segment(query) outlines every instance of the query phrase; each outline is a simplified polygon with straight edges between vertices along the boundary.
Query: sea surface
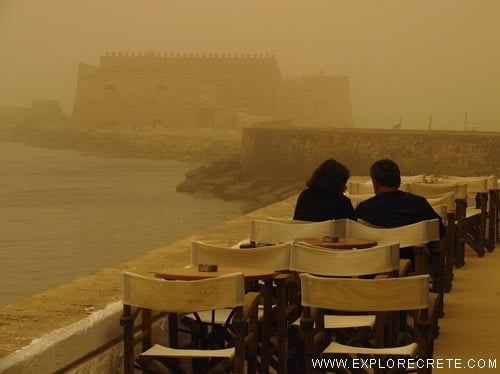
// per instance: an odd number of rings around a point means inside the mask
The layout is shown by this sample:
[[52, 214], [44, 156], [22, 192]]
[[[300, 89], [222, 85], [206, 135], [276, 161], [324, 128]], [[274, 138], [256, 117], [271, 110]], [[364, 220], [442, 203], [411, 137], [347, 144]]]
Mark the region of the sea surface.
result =
[[244, 208], [242, 202], [225, 202], [215, 198], [176, 193], [175, 186], [183, 180], [185, 172], [192, 169], [195, 165], [175, 161], [132, 159], [101, 159], [70, 151], [41, 149], [20, 144], [0, 143], [0, 306], [12, 303], [39, 291], [137, 256], [181, 238], [241, 215]]

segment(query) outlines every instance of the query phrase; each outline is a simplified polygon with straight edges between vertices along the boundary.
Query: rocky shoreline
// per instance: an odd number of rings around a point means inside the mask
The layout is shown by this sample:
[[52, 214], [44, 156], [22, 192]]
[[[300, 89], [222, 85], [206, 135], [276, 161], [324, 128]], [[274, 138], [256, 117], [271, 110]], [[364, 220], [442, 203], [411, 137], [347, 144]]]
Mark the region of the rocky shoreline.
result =
[[208, 193], [225, 200], [245, 200], [253, 202], [258, 206], [265, 206], [288, 198], [296, 194], [305, 187], [304, 181], [295, 179], [287, 179], [283, 178], [277, 179], [265, 178], [251, 179], [243, 177], [241, 173], [241, 161], [239, 153], [229, 157], [220, 159], [206, 166], [200, 166], [186, 173], [186, 179], [177, 186], [177, 191], [191, 193], [201, 192]]
[[163, 160], [167, 159], [194, 162], [202, 165], [186, 173], [186, 179], [177, 186], [177, 192], [209, 194], [225, 200], [242, 200], [250, 202], [254, 207], [261, 207], [293, 196], [305, 187], [304, 181], [295, 179], [273, 178], [261, 178], [255, 179], [243, 178], [241, 171], [241, 143], [239, 134], [216, 133], [209, 129], [193, 129], [189, 132], [173, 130], [153, 133], [125, 131], [103, 131], [66, 127], [46, 129], [33, 126], [23, 125], [0, 130], [0, 142], [15, 142], [43, 148], [72, 150], [99, 157], [140, 158]]
[[73, 150], [101, 157], [115, 157], [157, 159], [167, 159], [198, 162], [210, 162], [240, 151], [239, 137], [233, 136], [224, 138], [216, 136], [186, 134], [175, 132], [153, 133], [114, 131], [104, 131], [81, 129], [70, 127], [63, 127], [55, 129], [46, 129], [33, 126], [18, 126], [0, 130], [0, 141], [22, 143], [43, 148]]

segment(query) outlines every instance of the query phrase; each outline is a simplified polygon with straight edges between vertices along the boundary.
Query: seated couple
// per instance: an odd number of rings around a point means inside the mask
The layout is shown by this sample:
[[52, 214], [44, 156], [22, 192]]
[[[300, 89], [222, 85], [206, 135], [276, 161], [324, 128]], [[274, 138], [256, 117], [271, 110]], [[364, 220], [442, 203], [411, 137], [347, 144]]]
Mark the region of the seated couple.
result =
[[397, 227], [411, 224], [426, 220], [439, 219], [441, 233], [444, 234], [444, 227], [439, 216], [424, 197], [405, 192], [399, 190], [401, 182], [400, 169], [394, 161], [386, 159], [377, 161], [370, 167], [370, 174], [374, 188], [375, 196], [362, 202], [354, 209], [349, 198], [344, 195], [347, 181], [350, 175], [348, 170], [343, 164], [331, 159], [325, 161], [316, 169], [307, 183], [308, 188], [301, 192], [298, 198], [293, 219], [308, 221], [321, 221], [346, 218], [354, 220], [361, 219], [371, 224], [382, 227]]

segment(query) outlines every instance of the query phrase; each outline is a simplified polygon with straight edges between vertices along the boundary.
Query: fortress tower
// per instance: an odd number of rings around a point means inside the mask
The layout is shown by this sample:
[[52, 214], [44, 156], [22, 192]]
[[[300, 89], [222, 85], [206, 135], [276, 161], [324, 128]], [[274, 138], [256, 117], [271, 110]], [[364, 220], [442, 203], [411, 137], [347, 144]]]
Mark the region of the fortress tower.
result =
[[[237, 113], [242, 112], [258, 116], [273, 117], [292, 117], [298, 123], [321, 126], [352, 127], [348, 78], [341, 81], [325, 76], [303, 77], [295, 83], [282, 79], [280, 69], [275, 57], [266, 55], [166, 54], [148, 52], [144, 54], [128, 53], [108, 53], [100, 59], [99, 67], [81, 63], [79, 67], [77, 88], [72, 123], [78, 127], [93, 128], [144, 128], [157, 126], [172, 127], [234, 127]], [[313, 99], [320, 94], [322, 99]], [[334, 109], [340, 105], [346, 107]]]

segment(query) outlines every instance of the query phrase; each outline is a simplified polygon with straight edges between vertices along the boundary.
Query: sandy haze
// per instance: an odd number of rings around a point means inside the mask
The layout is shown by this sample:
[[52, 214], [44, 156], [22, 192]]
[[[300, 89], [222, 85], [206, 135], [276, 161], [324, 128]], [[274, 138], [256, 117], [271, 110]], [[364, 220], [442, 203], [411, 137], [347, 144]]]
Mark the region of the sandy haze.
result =
[[254, 1], [248, 2], [229, 0], [91, 0], [79, 1], [57, 0], [0, 0], [0, 105], [29, 105], [32, 99], [59, 99], [68, 115], [72, 111], [78, 62], [98, 63], [98, 57], [108, 51], [144, 51], [152, 49], [163, 52], [204, 52], [275, 53], [285, 76], [319, 72], [350, 75], [351, 81], [353, 112], [356, 127], [389, 127], [396, 123], [402, 114], [404, 128], [427, 128], [429, 114], [433, 114], [435, 128], [463, 129], [465, 111], [469, 112], [470, 121], [483, 130], [500, 130], [500, 109], [498, 102], [500, 87], [500, 2], [496, 0], [380, 0]]

